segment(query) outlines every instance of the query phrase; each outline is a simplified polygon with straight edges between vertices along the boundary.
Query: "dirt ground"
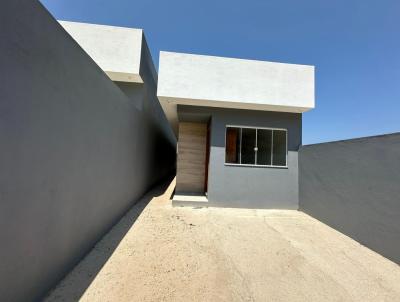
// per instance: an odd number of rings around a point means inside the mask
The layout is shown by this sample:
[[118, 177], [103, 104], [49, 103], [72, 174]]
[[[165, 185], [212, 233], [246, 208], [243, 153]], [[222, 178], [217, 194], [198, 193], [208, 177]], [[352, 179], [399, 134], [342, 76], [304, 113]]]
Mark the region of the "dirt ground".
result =
[[400, 301], [400, 267], [342, 234], [301, 212], [285, 210], [253, 210], [206, 208], [173, 208], [169, 199], [175, 186], [173, 181], [169, 186], [160, 186], [151, 191], [125, 215], [122, 219], [48, 296], [45, 301], [261, 301]]

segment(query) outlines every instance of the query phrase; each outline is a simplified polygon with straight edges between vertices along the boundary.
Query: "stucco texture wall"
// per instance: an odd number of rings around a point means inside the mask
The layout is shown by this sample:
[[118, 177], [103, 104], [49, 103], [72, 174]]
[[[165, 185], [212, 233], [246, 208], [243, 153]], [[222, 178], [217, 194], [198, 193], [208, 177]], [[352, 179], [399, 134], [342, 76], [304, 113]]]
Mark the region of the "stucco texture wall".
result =
[[[0, 41], [0, 199], [0, 301], [22, 301], [37, 300], [66, 273], [149, 187], [173, 171], [175, 158], [175, 143], [171, 130], [164, 120], [156, 119], [160, 112], [159, 104], [154, 102], [156, 80], [132, 88], [137, 96], [142, 95], [144, 99], [136, 102], [126, 96], [105, 74], [37, 1], [10, 0], [3, 3], [0, 12], [0, 25], [2, 37]], [[142, 103], [143, 110], [138, 110], [136, 103]]]
[[299, 150], [300, 209], [314, 217], [338, 230], [395, 262], [400, 263], [400, 133], [394, 134], [304, 146]]

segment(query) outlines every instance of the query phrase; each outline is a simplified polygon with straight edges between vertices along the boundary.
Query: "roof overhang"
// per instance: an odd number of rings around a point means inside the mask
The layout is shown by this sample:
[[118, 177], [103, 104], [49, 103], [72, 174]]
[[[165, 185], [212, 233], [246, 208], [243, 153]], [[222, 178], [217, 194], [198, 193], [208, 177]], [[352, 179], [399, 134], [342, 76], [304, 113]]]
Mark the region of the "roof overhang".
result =
[[143, 39], [143, 31], [139, 29], [120, 27], [93, 24], [64, 21], [58, 21], [71, 36], [96, 63], [113, 81], [143, 83], [140, 73], [141, 54]]
[[314, 108], [314, 66], [228, 58], [167, 52], [160, 52], [158, 87], [157, 96], [170, 123], [176, 133], [178, 121], [177, 112], [177, 105], [207, 106], [211, 107], [274, 111], [301, 113]]

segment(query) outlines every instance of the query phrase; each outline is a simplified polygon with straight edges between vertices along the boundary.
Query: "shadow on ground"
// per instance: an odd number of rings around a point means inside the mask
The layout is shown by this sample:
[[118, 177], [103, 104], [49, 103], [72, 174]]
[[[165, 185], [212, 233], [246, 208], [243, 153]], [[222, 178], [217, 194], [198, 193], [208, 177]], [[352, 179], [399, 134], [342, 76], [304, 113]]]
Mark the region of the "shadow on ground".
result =
[[397, 265], [304, 213], [291, 210], [253, 210], [245, 209], [172, 207], [169, 198], [176, 183], [176, 179], [169, 184], [156, 187], [140, 200], [53, 291], [46, 301], [209, 301], [230, 302], [253, 301], [333, 301], [398, 301], [400, 294], [400, 270]]
[[[66, 276], [63, 280], [46, 294], [43, 301], [79, 301], [87, 289], [96, 277], [104, 265], [111, 256], [128, 231], [132, 228], [138, 218], [152, 199], [165, 193], [172, 178], [170, 177], [161, 183], [155, 186], [133, 205], [131, 209], [114, 225], [106, 235], [99, 240], [93, 248], [86, 255]], [[63, 288], [62, 295], [57, 294], [59, 287]]]

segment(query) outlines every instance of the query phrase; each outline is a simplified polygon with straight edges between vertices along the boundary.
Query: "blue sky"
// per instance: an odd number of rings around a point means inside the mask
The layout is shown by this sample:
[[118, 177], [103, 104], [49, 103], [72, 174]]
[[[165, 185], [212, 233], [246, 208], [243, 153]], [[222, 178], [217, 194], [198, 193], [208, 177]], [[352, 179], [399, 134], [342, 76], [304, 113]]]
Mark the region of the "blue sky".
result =
[[41, 0], [47, 8], [57, 19], [140, 28], [144, 29], [156, 66], [158, 65], [158, 52], [163, 50], [302, 64], [316, 65], [316, 109], [303, 114], [303, 144], [313, 143], [400, 131], [400, 0], [328, 1], [249, 0], [245, 1], [229, 0], [203, 0], [199, 1], [181, 0], [143, 0], [139, 1], [125, 0]]

